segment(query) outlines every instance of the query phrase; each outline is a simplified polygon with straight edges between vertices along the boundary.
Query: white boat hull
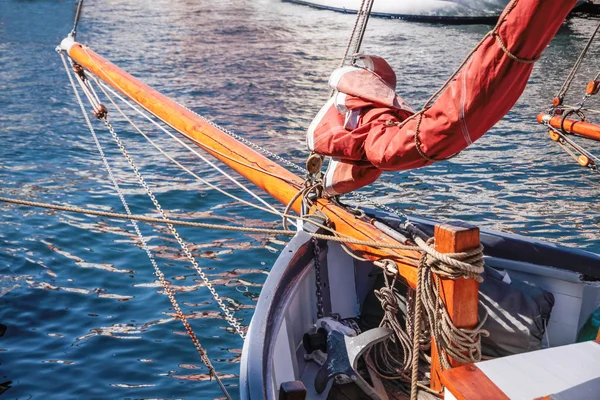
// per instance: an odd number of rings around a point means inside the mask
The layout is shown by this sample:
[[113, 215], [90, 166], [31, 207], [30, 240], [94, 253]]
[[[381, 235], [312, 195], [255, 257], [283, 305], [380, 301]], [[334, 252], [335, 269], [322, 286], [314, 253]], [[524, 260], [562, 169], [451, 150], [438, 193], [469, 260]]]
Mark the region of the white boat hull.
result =
[[[302, 382], [307, 390], [307, 399], [328, 399], [331, 382], [321, 394], [315, 390], [315, 380], [319, 366], [313, 361], [307, 360], [303, 344], [303, 334], [309, 331], [318, 320], [315, 288], [316, 276], [314, 258], [314, 244], [307, 233], [299, 232], [284, 249], [271, 271], [262, 291], [247, 335], [242, 354], [240, 377], [240, 397], [246, 400], [278, 398], [281, 384], [287, 382]], [[574, 343], [583, 324], [598, 305], [600, 297], [600, 271], [600, 256], [512, 235], [482, 230], [482, 242], [490, 253], [485, 257], [487, 266], [508, 272], [511, 277], [534, 284], [552, 293], [556, 302], [543, 340], [544, 346], [553, 347]], [[335, 315], [339, 318], [354, 318], [360, 315], [361, 306], [372, 287], [371, 273], [375, 267], [370, 263], [351, 259], [337, 243], [330, 243], [321, 250], [320, 273], [324, 316]], [[425, 232], [432, 227], [430, 221], [413, 218]], [[394, 229], [395, 217], [385, 221]]]
[[[508, 3], [508, 0], [452, 0], [448, 1], [434, 0], [378, 0], [373, 3], [372, 15], [396, 18], [441, 20], [446, 19], [476, 19], [497, 18]], [[302, 4], [319, 8], [352, 13], [356, 13], [361, 4], [362, 0], [285, 0], [290, 2]]]

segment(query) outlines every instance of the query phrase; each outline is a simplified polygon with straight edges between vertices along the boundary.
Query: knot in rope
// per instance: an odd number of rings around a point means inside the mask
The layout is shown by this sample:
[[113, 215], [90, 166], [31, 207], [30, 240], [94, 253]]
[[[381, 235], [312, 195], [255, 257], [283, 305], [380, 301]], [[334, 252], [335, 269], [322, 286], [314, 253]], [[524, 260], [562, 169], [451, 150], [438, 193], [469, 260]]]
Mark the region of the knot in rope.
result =
[[398, 301], [397, 292], [395, 289], [388, 287], [384, 287], [374, 291], [375, 295], [380, 302], [383, 309], [386, 315], [384, 318], [388, 318], [387, 314], [391, 314], [389, 317], [396, 315], [400, 308]]
[[480, 283], [483, 281], [481, 274], [484, 270], [483, 249], [485, 248], [481, 245], [476, 248], [465, 252], [453, 253], [441, 253], [434, 249], [435, 241], [433, 237], [426, 241], [416, 236], [414, 239], [416, 244], [423, 253], [423, 262], [436, 274], [455, 279], [461, 276], [465, 278], [473, 279]]

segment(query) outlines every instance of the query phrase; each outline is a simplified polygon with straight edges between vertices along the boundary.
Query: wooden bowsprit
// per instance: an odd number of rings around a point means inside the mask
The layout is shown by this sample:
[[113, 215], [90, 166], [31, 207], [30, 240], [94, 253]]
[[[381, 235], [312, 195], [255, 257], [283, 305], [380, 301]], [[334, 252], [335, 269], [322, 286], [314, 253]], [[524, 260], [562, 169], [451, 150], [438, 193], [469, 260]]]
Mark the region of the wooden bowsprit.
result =
[[[170, 126], [240, 174], [280, 202], [287, 205], [304, 185], [304, 180], [238, 141], [211, 123], [153, 89], [143, 83], [100, 56], [87, 47], [75, 42], [72, 38], [67, 38], [61, 44], [61, 49], [66, 52], [72, 60]], [[401, 245], [402, 244], [373, 226], [366, 217], [359, 217], [327, 199], [317, 199], [314, 208], [324, 214], [337, 232], [358, 240], [379, 242], [383, 244]], [[415, 267], [420, 257], [420, 253], [415, 251], [391, 249], [382, 249], [364, 245], [350, 244], [347, 246], [371, 260], [390, 259], [397, 264], [399, 273], [413, 288], [416, 284], [417, 272]], [[301, 199], [296, 199], [292, 205], [292, 209], [299, 213], [301, 209]]]

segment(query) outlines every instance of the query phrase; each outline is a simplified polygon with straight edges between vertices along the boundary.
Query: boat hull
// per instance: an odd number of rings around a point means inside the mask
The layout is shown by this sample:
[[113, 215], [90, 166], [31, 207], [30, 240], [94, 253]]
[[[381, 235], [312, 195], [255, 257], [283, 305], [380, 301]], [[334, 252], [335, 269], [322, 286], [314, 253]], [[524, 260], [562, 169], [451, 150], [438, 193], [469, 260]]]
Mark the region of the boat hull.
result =
[[[466, 24], [494, 23], [508, 2], [508, 0], [487, 1], [473, 2], [466, 0], [446, 1], [430, 0], [408, 1], [387, 1], [375, 1], [371, 14], [373, 16], [423, 22], [432, 22]], [[316, 8], [347, 13], [356, 13], [361, 4], [361, 0], [283, 0], [283, 1], [300, 4]]]
[[[241, 359], [240, 390], [242, 399], [277, 399], [280, 386], [283, 382], [302, 381], [308, 391], [307, 399], [327, 399], [329, 388], [320, 394], [315, 391], [314, 382], [318, 368], [315, 363], [305, 360], [302, 337], [317, 321], [315, 284], [314, 243], [306, 232], [299, 232], [287, 245], [273, 267], [262, 291], [245, 341]], [[514, 279], [528, 282], [552, 293], [556, 302], [549, 322], [544, 345], [554, 347], [574, 343], [579, 331], [600, 300], [600, 255], [511, 234], [481, 229], [481, 242], [485, 247], [486, 266], [505, 271]], [[335, 243], [320, 242], [322, 258], [320, 278], [323, 283], [323, 306], [325, 315], [337, 315], [342, 319], [359, 317], [362, 304], [373, 286], [372, 274], [375, 269], [371, 263], [352, 259]], [[401, 221], [394, 215], [366, 209], [367, 214], [394, 229], [401, 230]], [[411, 216], [411, 221], [428, 235], [439, 222]]]

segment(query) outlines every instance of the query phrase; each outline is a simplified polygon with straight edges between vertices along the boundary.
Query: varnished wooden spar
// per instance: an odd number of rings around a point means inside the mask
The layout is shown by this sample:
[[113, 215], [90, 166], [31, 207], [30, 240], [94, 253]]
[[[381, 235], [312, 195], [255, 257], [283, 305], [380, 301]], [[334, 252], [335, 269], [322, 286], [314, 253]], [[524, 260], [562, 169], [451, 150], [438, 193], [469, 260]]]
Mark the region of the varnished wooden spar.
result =
[[[282, 203], [287, 205], [293, 198], [302, 186], [303, 180], [292, 173], [241, 143], [175, 102], [151, 88], [103, 58], [89, 48], [65, 38], [61, 46], [73, 60], [115, 89], [134, 101], [185, 136], [191, 139], [204, 149]], [[337, 231], [358, 240], [371, 241], [388, 244], [401, 244], [374, 226], [365, 218], [358, 217], [326, 199], [318, 199], [317, 208], [327, 216]], [[400, 274], [413, 288], [416, 284], [416, 268], [405, 261], [406, 257], [413, 260], [418, 260], [420, 256], [419, 252], [375, 248], [362, 245], [349, 245], [349, 247], [370, 259], [379, 259], [386, 258], [394, 260], [398, 265]], [[293, 210], [300, 213], [301, 201], [297, 200], [293, 205]]]
[[[600, 126], [586, 122], [573, 120], [569, 119], [565, 119], [562, 126], [566, 132], [593, 139], [600, 140]], [[559, 115], [555, 116], [551, 116], [543, 113], [537, 116], [537, 121], [541, 124], [548, 122], [549, 125], [557, 129], [561, 129], [561, 125], [563, 122], [563, 117]]]

